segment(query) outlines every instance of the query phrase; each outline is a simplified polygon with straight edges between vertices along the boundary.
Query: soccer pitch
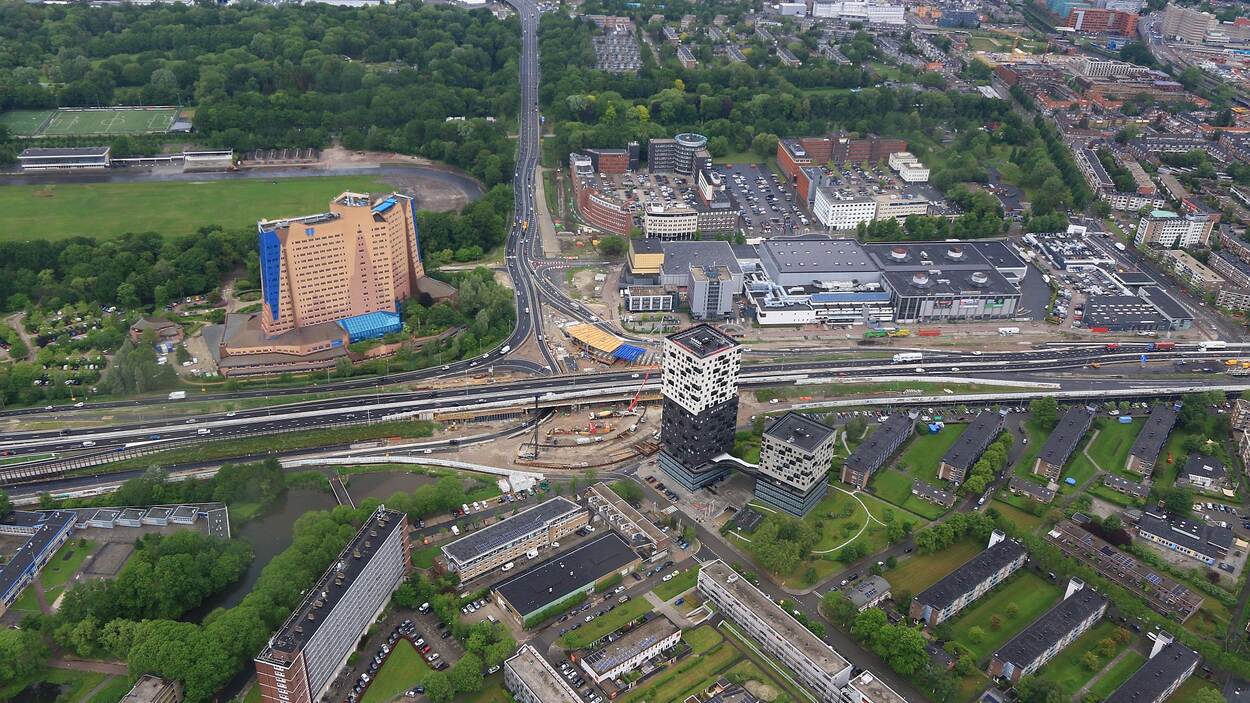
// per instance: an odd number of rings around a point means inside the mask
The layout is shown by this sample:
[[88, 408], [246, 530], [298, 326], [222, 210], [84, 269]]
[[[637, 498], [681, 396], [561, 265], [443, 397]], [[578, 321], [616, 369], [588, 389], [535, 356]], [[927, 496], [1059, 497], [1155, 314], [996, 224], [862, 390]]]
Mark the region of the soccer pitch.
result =
[[40, 129], [55, 111], [51, 110], [18, 110], [0, 114], [0, 124], [6, 127], [11, 135], [23, 137], [31, 137], [36, 135]]
[[63, 108], [56, 110], [23, 110], [7, 112], [0, 116], [0, 124], [7, 126], [12, 134], [27, 137], [50, 136], [80, 136], [161, 133], [170, 131], [179, 109], [171, 107], [119, 107], [94, 109]]
[[57, 111], [39, 134], [43, 136], [140, 134], [166, 132], [172, 125], [177, 113], [177, 108], [107, 108], [103, 109], [77, 110], [63, 109]]

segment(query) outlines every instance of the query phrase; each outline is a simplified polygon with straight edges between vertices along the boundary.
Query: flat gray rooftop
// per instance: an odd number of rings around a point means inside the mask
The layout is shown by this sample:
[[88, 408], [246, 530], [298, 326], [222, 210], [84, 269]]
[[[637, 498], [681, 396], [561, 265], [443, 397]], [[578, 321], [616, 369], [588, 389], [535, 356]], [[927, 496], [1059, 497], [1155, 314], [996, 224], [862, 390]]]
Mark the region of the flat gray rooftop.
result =
[[578, 505], [563, 497], [556, 497], [521, 512], [513, 516], [469, 534], [441, 548], [444, 554], [461, 563], [467, 563], [521, 537], [542, 529], [552, 521], [581, 510]]
[[776, 420], [764, 431], [764, 435], [795, 446], [809, 454], [815, 451], [835, 430], [803, 414], [793, 412], [789, 412]]

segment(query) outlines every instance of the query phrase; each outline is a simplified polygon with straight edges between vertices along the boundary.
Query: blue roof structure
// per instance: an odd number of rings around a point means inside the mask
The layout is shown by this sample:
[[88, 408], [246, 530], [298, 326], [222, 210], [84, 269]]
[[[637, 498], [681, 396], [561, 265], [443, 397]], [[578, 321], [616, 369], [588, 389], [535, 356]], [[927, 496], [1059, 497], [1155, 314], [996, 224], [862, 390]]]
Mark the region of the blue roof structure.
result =
[[626, 344], [622, 344], [612, 352], [613, 358], [625, 361], [628, 363], [633, 363], [637, 361], [646, 354], [646, 350], [637, 346]]
[[402, 329], [402, 318], [397, 312], [383, 311], [377, 311], [343, 319], [339, 321], [339, 325], [349, 334], [349, 342], [353, 343], [362, 340], [380, 337]]
[[276, 321], [279, 316], [279, 299], [281, 260], [281, 242], [276, 232], [272, 230], [262, 229], [258, 236], [259, 259], [263, 297], [270, 308], [272, 319]]
[[394, 197], [389, 197], [371, 208], [373, 213], [383, 213], [396, 205], [396, 201]]
[[810, 301], [814, 303], [859, 302], [865, 303], [872, 302], [889, 302], [890, 298], [890, 293], [886, 292], [824, 292], [810, 295]]

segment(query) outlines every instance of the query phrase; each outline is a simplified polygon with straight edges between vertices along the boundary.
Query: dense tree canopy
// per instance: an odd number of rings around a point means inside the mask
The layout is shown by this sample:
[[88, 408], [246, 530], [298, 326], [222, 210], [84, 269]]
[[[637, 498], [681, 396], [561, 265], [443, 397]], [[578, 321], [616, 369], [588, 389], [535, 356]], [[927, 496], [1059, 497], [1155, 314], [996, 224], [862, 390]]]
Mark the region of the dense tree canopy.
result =
[[[505, 131], [517, 109], [517, 61], [520, 33], [516, 21], [499, 22], [488, 10], [470, 12], [444, 5], [424, 5], [409, 1], [363, 8], [292, 4], [268, 5], [246, 2], [229, 6], [168, 4], [156, 7], [112, 6], [42, 6], [7, 0], [0, 2], [0, 111], [12, 109], [113, 105], [196, 105], [195, 125], [201, 139], [211, 145], [246, 150], [265, 147], [323, 147], [338, 133], [345, 146], [418, 154], [465, 168], [491, 184], [509, 180], [514, 157]], [[484, 119], [505, 115], [503, 122]]]

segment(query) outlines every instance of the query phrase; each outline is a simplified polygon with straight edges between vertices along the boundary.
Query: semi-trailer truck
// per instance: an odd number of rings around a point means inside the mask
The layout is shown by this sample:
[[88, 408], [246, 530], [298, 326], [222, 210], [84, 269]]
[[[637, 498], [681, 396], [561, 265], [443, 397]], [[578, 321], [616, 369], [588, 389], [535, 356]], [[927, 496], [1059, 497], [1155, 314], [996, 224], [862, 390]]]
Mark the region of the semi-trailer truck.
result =
[[919, 361], [923, 360], [923, 353], [917, 352], [906, 352], [902, 353], [894, 354], [892, 358], [893, 363], [903, 363]]

